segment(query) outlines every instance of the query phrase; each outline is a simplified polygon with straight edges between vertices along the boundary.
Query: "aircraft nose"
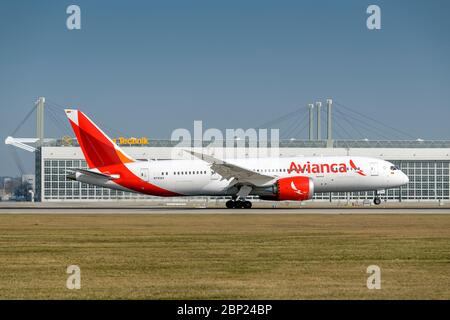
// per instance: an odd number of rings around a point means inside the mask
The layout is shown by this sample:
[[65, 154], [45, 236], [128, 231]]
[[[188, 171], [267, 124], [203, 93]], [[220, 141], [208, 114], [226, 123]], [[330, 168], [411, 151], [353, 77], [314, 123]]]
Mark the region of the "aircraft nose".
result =
[[409, 178], [406, 174], [402, 172], [402, 184], [405, 185], [403, 184], [408, 184], [409, 182]]

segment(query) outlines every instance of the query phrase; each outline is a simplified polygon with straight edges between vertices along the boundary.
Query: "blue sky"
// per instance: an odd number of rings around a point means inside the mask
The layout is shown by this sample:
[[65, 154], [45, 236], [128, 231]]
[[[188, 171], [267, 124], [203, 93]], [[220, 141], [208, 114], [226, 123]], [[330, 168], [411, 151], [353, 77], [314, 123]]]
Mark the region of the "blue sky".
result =
[[[191, 128], [194, 120], [203, 120], [206, 127], [228, 128], [253, 127], [316, 100], [331, 97], [351, 107], [418, 137], [426, 139], [449, 139], [450, 97], [450, 23], [448, 16], [450, 2], [444, 0], [422, 1], [324, 1], [208, 1], [204, 0], [126, 1], [18, 1], [0, 2], [0, 136], [2, 140], [9, 135], [32, 107], [37, 96], [45, 96], [63, 106], [75, 106], [83, 110], [98, 123], [131, 136], [145, 135], [151, 138], [169, 138], [173, 129], [180, 127]], [[382, 30], [370, 31], [366, 28], [366, 9], [369, 4], [379, 4], [382, 14]], [[81, 7], [82, 30], [69, 31], [66, 27], [66, 7], [74, 3]], [[0, 148], [0, 175], [13, 175], [18, 173], [8, 149], [1, 143]], [[16, 134], [23, 137], [35, 136], [34, 118]], [[46, 134], [53, 137], [63, 134], [49, 125]], [[32, 168], [31, 155], [21, 151], [20, 156], [28, 161], [27, 168]]]

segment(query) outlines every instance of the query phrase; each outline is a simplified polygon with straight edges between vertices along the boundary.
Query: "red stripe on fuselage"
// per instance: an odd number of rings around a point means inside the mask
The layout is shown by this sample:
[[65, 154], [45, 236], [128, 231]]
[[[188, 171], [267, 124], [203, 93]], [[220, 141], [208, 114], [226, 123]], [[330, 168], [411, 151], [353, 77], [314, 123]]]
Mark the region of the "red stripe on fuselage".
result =
[[102, 167], [97, 168], [100, 172], [110, 175], [119, 175], [119, 178], [112, 180], [116, 183], [121, 186], [134, 191], [150, 195], [168, 197], [179, 196], [183, 196], [183, 195], [159, 187], [143, 180], [137, 176], [132, 172], [123, 164], [118, 164]]

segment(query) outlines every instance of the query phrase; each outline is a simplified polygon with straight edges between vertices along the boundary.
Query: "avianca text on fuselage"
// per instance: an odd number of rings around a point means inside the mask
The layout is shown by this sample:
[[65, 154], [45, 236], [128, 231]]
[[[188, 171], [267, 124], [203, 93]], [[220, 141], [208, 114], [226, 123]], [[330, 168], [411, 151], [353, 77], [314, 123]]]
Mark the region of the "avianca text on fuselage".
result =
[[[296, 164], [295, 162], [291, 162], [290, 166], [288, 170], [288, 173], [296, 172], [297, 174], [306, 173], [346, 173], [349, 171], [349, 167], [344, 163], [319, 163], [321, 164], [316, 163], [312, 163], [308, 160], [306, 163], [300, 164], [301, 163]], [[360, 169], [356, 167], [352, 160], [350, 160], [350, 167], [355, 170], [357, 170], [357, 174], [365, 175]]]

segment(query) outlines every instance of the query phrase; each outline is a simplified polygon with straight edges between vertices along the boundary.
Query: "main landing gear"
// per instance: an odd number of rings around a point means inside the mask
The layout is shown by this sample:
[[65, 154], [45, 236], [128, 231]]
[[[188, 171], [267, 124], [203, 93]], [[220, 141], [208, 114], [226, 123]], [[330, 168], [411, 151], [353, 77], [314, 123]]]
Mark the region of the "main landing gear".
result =
[[239, 209], [249, 209], [252, 207], [252, 203], [249, 201], [245, 200], [245, 199], [250, 193], [252, 189], [252, 187], [247, 185], [244, 185], [239, 188], [239, 192], [231, 197], [232, 199], [226, 202], [226, 207], [230, 209], [238, 208]]
[[252, 207], [252, 203], [250, 201], [244, 200], [230, 200], [226, 202], [226, 207], [230, 209], [236, 209], [234, 208], [243, 209], [249, 209]]

